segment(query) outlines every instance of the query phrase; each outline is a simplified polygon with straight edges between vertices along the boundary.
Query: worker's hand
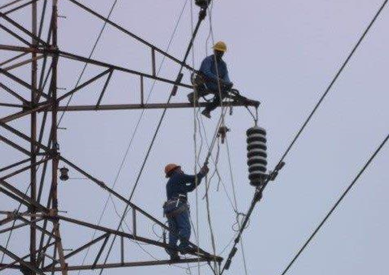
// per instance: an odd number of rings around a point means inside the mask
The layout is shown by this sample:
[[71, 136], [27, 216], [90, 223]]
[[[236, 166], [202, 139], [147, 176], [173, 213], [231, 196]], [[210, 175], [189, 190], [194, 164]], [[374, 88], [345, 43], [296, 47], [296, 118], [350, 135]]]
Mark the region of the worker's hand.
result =
[[206, 175], [209, 171], [209, 169], [207, 165], [205, 165], [200, 169], [200, 173], [204, 175]]

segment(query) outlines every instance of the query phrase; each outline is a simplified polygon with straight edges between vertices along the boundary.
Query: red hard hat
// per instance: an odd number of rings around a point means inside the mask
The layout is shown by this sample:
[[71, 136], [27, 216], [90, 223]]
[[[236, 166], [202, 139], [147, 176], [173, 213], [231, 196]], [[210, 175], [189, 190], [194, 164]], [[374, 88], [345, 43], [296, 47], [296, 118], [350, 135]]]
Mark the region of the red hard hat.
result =
[[178, 168], [182, 167], [176, 164], [170, 163], [172, 164], [169, 164], [165, 166], [165, 170], [166, 178], [169, 178], [170, 177], [172, 172]]

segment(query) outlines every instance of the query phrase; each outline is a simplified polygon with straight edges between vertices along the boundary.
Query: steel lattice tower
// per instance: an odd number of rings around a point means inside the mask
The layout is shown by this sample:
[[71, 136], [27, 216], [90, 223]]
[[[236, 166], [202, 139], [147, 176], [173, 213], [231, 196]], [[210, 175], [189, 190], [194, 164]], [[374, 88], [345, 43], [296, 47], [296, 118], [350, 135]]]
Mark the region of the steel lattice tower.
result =
[[[4, 246], [0, 246], [0, 251], [12, 261], [0, 264], [0, 271], [6, 269], [19, 270], [24, 274], [44, 274], [48, 272], [58, 272], [68, 275], [68, 271], [107, 268], [172, 264], [169, 260], [157, 261], [125, 261], [122, 247], [120, 261], [101, 264], [101, 256], [110, 237], [117, 237], [121, 240], [129, 239], [163, 248], [168, 247], [166, 242], [144, 237], [137, 229], [136, 223], [137, 215], [141, 215], [168, 231], [164, 224], [130, 201], [66, 157], [66, 152], [59, 151], [58, 138], [58, 113], [64, 112], [136, 109], [194, 108], [190, 103], [146, 103], [144, 99], [143, 82], [145, 78], [172, 84], [171, 96], [175, 95], [179, 87], [192, 89], [192, 85], [181, 83], [184, 68], [194, 71], [191, 67], [185, 63], [202, 20], [206, 15], [207, 5], [200, 7], [199, 19], [193, 36], [189, 44], [183, 61], [179, 60], [124, 28], [99, 14], [75, 0], [67, 0], [83, 10], [104, 21], [114, 28], [131, 37], [149, 49], [152, 66], [152, 72], [148, 74], [63, 51], [57, 43], [58, 0], [16, 0], [0, 6], [0, 38], [4, 34], [12, 36], [18, 43], [10, 44], [2, 39], [0, 45], [0, 94], [6, 94], [19, 102], [19, 104], [0, 102], [0, 108], [8, 110], [18, 110], [0, 119], [0, 146], [10, 146], [17, 152], [22, 153], [25, 158], [0, 168], [0, 193], [23, 206], [17, 211], [10, 209], [0, 209], [0, 236], [5, 238], [10, 231], [29, 229], [28, 255], [21, 255]], [[58, 195], [59, 161], [77, 171], [124, 203], [132, 210], [132, 234], [121, 231], [89, 223], [62, 215], [59, 211]], [[112, 76], [116, 71], [137, 76], [140, 82], [140, 103], [102, 105], [102, 101]], [[59, 58], [84, 62], [101, 67], [103, 71], [64, 94], [58, 91], [57, 79], [59, 74], [58, 65]], [[102, 234], [91, 241], [81, 244], [71, 252], [65, 251], [61, 236], [65, 234], [59, 225], [64, 222], [96, 230]], [[65, 100], [100, 79], [105, 79], [97, 102], [89, 105], [64, 105]], [[180, 65], [181, 69], [176, 79], [172, 80], [156, 76], [156, 54], [163, 56]], [[94, 262], [83, 265], [72, 265], [72, 257], [94, 245], [100, 246]], [[178, 261], [183, 263], [200, 261], [205, 262], [216, 261], [221, 262], [221, 258], [199, 249], [200, 253], [191, 258]], [[13, 13], [20, 10], [31, 15], [32, 21], [29, 29], [12, 19]], [[18, 187], [16, 177], [23, 174], [28, 175], [29, 179], [27, 192]], [[23, 66], [31, 68], [30, 79], [24, 79], [12, 71]], [[28, 131], [22, 131], [12, 126], [14, 121], [28, 118], [29, 124]], [[258, 102], [250, 101], [244, 105], [257, 106]], [[243, 106], [244, 104], [237, 102], [229, 102], [234, 106]], [[49, 136], [47, 143], [43, 141], [45, 135]], [[42, 12], [38, 16], [38, 7]], [[26, 98], [26, 91], [31, 95]], [[47, 34], [44, 30], [47, 25]]]

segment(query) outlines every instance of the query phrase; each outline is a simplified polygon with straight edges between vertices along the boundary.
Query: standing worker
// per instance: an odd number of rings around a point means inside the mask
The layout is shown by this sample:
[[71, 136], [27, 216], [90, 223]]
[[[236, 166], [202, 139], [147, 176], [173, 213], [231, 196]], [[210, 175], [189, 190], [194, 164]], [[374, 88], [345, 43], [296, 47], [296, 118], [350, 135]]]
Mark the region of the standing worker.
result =
[[[202, 113], [205, 117], [211, 118], [210, 113], [219, 106], [221, 102], [227, 95], [228, 91], [232, 88], [233, 84], [229, 78], [228, 71], [226, 63], [222, 60], [223, 54], [227, 51], [227, 47], [225, 43], [220, 41], [213, 46], [214, 54], [207, 57], [203, 60], [199, 71], [198, 75], [202, 83], [205, 88], [197, 90], [197, 98], [204, 96], [208, 94], [214, 94], [215, 96], [213, 100], [205, 108]], [[190, 93], [188, 96], [189, 101], [192, 103], [198, 99], [194, 99], [194, 93]]]
[[[164, 205], [164, 213], [168, 219], [169, 231], [169, 248], [167, 252], [170, 256], [171, 260], [179, 260], [178, 250], [182, 254], [190, 253], [189, 241], [191, 233], [189, 206], [187, 202], [187, 193], [193, 191], [200, 184], [203, 177], [208, 173], [209, 169], [205, 164], [197, 175], [187, 175], [182, 171], [181, 166], [174, 164], [168, 164], [165, 169], [166, 178], [169, 178], [166, 186], [167, 200]], [[176, 246], [179, 239], [180, 241], [180, 246]]]

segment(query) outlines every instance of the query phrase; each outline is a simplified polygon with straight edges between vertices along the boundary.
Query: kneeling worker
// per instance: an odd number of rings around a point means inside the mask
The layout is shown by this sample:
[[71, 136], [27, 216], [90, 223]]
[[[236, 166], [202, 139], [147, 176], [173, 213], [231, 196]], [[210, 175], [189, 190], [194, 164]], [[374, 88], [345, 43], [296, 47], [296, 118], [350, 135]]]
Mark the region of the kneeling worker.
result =
[[[200, 184], [203, 177], [208, 173], [209, 169], [206, 165], [202, 167], [197, 175], [186, 175], [181, 169], [181, 167], [175, 164], [168, 164], [165, 168], [166, 179], [169, 178], [166, 186], [167, 200], [164, 205], [164, 213], [168, 219], [168, 223], [170, 231], [169, 234], [169, 245], [170, 249], [167, 249], [167, 253], [171, 256], [171, 260], [179, 260], [178, 251], [182, 254], [186, 254], [190, 251], [189, 242], [191, 231], [189, 207], [187, 203], [187, 193], [193, 191]], [[176, 246], [179, 239], [180, 241], [180, 246]]]
[[[227, 66], [222, 58], [227, 49], [226, 43], [219, 41], [213, 46], [214, 54], [207, 57], [203, 60], [198, 73], [201, 80], [206, 88], [198, 90], [197, 93], [198, 98], [205, 95], [210, 94], [214, 94], [215, 96], [212, 102], [208, 104], [202, 113], [206, 117], [211, 118], [210, 114], [214, 109], [218, 107], [223, 99], [227, 96], [227, 92], [232, 88], [233, 84], [229, 78]], [[193, 103], [194, 99], [193, 100], [194, 94], [192, 93], [188, 95], [189, 102]]]

